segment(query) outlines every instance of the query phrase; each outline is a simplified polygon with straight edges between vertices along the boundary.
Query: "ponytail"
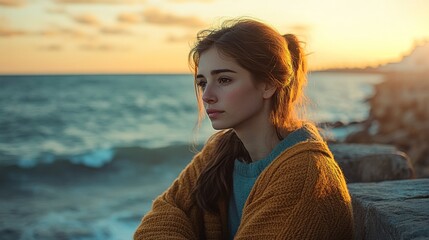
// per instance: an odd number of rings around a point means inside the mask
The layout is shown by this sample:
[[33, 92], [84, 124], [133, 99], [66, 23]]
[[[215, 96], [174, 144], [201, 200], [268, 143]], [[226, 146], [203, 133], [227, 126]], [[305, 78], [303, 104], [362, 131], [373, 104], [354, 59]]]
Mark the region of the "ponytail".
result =
[[210, 212], [217, 212], [218, 209], [216, 204], [221, 197], [229, 197], [232, 187], [232, 174], [235, 159], [240, 159], [246, 162], [251, 162], [250, 156], [241, 141], [233, 130], [228, 130], [217, 133], [208, 140], [207, 144], [215, 144], [213, 154], [210, 154], [213, 158], [202, 172], [198, 179], [192, 195], [198, 206], [203, 209]]
[[306, 78], [307, 66], [306, 58], [303, 50], [300, 44], [301, 43], [298, 39], [294, 34], [286, 34], [282, 36], [285, 38], [291, 58], [293, 70], [292, 86], [293, 90], [291, 96], [292, 103], [297, 100], [298, 94], [297, 94], [306, 82]]

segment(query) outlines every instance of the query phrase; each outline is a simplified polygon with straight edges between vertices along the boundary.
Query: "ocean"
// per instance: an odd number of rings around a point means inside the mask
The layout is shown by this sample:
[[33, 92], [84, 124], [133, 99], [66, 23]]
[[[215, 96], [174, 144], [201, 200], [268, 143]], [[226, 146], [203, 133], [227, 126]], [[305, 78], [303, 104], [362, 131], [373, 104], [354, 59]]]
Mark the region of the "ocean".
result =
[[[194, 131], [197, 118], [196, 104], [192, 76], [183, 74], [179, 75], [68, 75], [0, 76], [0, 236], [4, 239], [32, 240], [37, 239], [130, 239], [141, 218], [150, 208], [152, 200], [169, 186], [176, 176], [190, 160], [193, 154], [190, 150], [192, 144], [201, 145], [214, 131], [206, 118], [198, 131]], [[349, 73], [315, 72], [310, 74], [306, 91], [309, 101], [306, 111], [309, 119], [317, 123], [340, 121], [346, 123], [365, 120], [368, 115], [369, 107], [365, 100], [373, 94], [373, 85], [383, 80], [381, 75]], [[340, 138], [343, 133], [332, 131], [333, 135]]]
[[[53, 76], [0, 76], [0, 165], [19, 165], [23, 167], [29, 167], [42, 163], [50, 163], [59, 159], [67, 159], [74, 163], [98, 168], [111, 160], [116, 147], [138, 147], [153, 148], [192, 143], [194, 137], [198, 136], [197, 142], [202, 143], [213, 131], [207, 119], [196, 134], [194, 130], [197, 114], [192, 75], [63, 75]], [[310, 102], [307, 108], [307, 116], [314, 122], [331, 122], [338, 121], [347, 122], [364, 120], [368, 114], [368, 106], [364, 100], [372, 94], [372, 84], [380, 81], [381, 76], [369, 74], [333, 73], [314, 73], [309, 75], [309, 81], [306, 92]]]

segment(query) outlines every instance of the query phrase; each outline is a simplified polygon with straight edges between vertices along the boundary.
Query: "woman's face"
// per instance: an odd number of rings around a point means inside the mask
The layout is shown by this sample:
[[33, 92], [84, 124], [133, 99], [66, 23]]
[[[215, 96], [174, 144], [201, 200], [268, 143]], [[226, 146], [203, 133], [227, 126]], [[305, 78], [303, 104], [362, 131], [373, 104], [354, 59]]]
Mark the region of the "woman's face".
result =
[[267, 119], [269, 114], [264, 109], [264, 84], [256, 84], [253, 80], [250, 72], [243, 68], [233, 59], [221, 53], [214, 47], [213, 47], [201, 54], [198, 65], [198, 70], [196, 82], [202, 93], [202, 98], [207, 114], [211, 121], [213, 128], [217, 130], [231, 128], [238, 130], [245, 128], [251, 128], [260, 126], [259, 123]]

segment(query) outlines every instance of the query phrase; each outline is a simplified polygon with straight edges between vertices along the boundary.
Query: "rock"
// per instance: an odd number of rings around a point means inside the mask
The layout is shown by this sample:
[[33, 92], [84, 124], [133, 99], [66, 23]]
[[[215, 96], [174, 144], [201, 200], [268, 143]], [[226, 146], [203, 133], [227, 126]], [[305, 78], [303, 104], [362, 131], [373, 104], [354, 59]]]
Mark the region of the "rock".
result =
[[348, 184], [348, 188], [352, 197], [353, 208], [355, 223], [355, 239], [375, 239], [379, 240], [404, 239], [429, 239], [429, 178], [424, 179], [419, 179], [396, 181], [389, 181], [377, 183], [358, 183]]
[[429, 166], [429, 164], [426, 160], [429, 152], [429, 70], [420, 74], [404, 74], [398, 73], [387, 75], [386, 80], [376, 85], [375, 84], [374, 95], [369, 99], [370, 107], [370, 111], [366, 126], [362, 131], [352, 134], [345, 138], [345, 143], [369, 143], [390, 144], [394, 145], [401, 151], [405, 152], [409, 157], [418, 177], [429, 177], [426, 170]]
[[429, 58], [426, 56], [429, 56], [429, 40], [423, 40], [421, 41], [415, 41], [412, 50], [404, 55], [403, 55], [401, 60], [397, 62], [393, 62], [382, 65], [377, 68], [380, 72], [391, 72], [396, 73], [400, 72], [408, 74], [413, 74], [428, 71], [429, 67]]
[[349, 134], [345, 139], [345, 142], [350, 143], [370, 143], [372, 137], [368, 131], [366, 130], [362, 130], [364, 131], [360, 131]]
[[337, 121], [333, 122], [322, 122], [318, 124], [319, 127], [324, 128], [336, 128], [345, 126], [345, 123], [344, 123], [340, 121]]
[[338, 143], [334, 144], [330, 144], [329, 146], [335, 158], [343, 172], [348, 183], [359, 182], [375, 182], [389, 180], [409, 179], [414, 177], [414, 172], [409, 159], [404, 153], [398, 151], [394, 146], [375, 144], [371, 145], [367, 144], [343, 144]]

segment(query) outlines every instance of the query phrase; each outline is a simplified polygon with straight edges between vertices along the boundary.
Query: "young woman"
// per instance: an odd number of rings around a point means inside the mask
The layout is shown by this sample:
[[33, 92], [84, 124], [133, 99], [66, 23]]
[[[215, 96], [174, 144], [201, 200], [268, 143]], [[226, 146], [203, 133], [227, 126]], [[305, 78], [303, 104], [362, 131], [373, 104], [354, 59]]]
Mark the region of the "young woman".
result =
[[152, 208], [144, 217], [133, 238], [136, 239], [351, 239], [353, 231], [351, 201], [343, 175], [327, 146], [311, 123], [298, 118], [295, 109], [302, 99], [306, 76], [305, 56], [297, 38], [293, 34], [281, 35], [268, 25], [252, 20], [244, 19], [226, 22], [220, 29], [202, 31], [198, 35], [198, 41], [190, 53], [190, 61], [195, 71], [195, 87], [200, 114], [199, 121], [207, 113], [214, 129], [218, 130], [166, 191], [154, 201]]

